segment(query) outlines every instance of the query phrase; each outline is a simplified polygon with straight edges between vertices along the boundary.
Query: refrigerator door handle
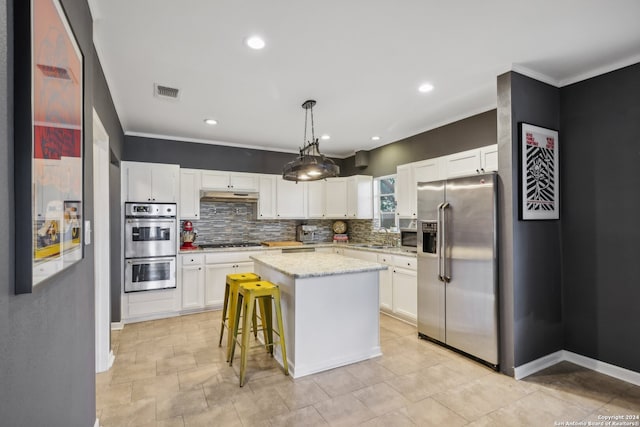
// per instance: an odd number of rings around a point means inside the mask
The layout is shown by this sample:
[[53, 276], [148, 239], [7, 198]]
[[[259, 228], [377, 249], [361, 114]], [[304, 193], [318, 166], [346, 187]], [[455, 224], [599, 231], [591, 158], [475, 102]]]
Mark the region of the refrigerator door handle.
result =
[[436, 247], [438, 266], [438, 279], [444, 283], [443, 270], [443, 264], [442, 241], [442, 209], [445, 203], [440, 203], [437, 208], [437, 220], [436, 243]]
[[440, 209], [442, 213], [441, 215], [442, 235], [441, 241], [442, 247], [442, 252], [441, 256], [442, 262], [442, 280], [446, 283], [451, 282], [451, 276], [447, 272], [447, 263], [446, 250], [447, 246], [446, 237], [446, 209], [450, 207], [450, 203], [446, 202], [442, 204]]

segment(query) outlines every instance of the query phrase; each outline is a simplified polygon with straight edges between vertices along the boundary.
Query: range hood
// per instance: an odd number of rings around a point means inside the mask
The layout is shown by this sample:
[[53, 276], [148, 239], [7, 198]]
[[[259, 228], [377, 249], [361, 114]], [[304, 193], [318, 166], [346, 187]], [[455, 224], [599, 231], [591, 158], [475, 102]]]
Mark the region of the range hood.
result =
[[240, 202], [257, 203], [259, 196], [259, 192], [223, 191], [214, 191], [200, 190], [200, 200], [203, 201], [231, 202]]

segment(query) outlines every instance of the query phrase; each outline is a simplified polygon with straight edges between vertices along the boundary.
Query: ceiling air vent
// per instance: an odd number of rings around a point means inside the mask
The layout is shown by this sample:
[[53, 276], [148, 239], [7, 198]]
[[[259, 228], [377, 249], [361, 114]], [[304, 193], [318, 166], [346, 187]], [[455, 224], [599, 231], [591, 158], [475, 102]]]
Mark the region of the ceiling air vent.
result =
[[154, 84], [154, 94], [156, 97], [173, 100], [177, 100], [179, 95], [179, 89], [165, 86], [157, 84]]

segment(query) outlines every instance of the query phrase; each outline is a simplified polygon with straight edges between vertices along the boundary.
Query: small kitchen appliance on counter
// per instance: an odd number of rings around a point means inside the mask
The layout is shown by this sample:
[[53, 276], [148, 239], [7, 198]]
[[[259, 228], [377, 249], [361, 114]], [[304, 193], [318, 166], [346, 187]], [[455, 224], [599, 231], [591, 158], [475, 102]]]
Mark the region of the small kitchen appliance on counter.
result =
[[315, 239], [315, 234], [317, 230], [317, 226], [309, 225], [297, 225], [296, 240], [304, 243], [311, 243], [315, 242], [316, 238]]
[[180, 250], [194, 250], [199, 248], [192, 243], [196, 240], [197, 233], [194, 229], [191, 221], [185, 221], [183, 224], [183, 229], [181, 235], [181, 243]]

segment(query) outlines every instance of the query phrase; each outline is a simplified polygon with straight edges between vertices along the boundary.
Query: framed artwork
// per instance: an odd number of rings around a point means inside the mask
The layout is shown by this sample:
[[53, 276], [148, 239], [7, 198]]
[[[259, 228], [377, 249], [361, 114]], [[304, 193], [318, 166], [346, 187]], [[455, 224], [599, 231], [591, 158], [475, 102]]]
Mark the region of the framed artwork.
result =
[[[59, 0], [32, 0], [16, 7], [16, 32], [24, 28], [24, 34], [16, 34], [16, 47], [29, 47], [21, 51], [32, 53], [16, 59], [15, 169], [16, 205], [16, 293], [28, 293], [47, 279], [83, 259], [82, 230], [83, 202], [83, 56]], [[20, 26], [18, 21], [24, 23], [29, 25]]]
[[520, 167], [521, 173], [521, 220], [554, 220], [559, 219], [559, 157], [558, 132], [556, 131], [525, 123], [521, 123], [520, 137], [521, 157]]

